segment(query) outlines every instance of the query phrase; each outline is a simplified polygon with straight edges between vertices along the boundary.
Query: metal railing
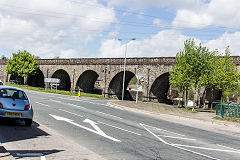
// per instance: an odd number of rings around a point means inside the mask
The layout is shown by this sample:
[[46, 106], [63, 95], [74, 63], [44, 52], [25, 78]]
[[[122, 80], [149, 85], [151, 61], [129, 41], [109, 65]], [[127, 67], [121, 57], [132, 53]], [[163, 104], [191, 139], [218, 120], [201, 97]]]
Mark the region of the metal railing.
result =
[[216, 104], [216, 115], [218, 115], [222, 117], [229, 117], [236, 118], [240, 118], [240, 105], [239, 103], [235, 103], [232, 102], [228, 103], [222, 103], [222, 104], [220, 103]]

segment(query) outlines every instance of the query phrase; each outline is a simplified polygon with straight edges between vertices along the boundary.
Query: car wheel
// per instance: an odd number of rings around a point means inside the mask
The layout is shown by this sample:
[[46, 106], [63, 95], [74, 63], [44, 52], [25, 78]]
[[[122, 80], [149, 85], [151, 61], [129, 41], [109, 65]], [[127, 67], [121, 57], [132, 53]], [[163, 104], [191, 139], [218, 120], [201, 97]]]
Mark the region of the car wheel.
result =
[[25, 119], [25, 125], [29, 127], [32, 125], [32, 119]]

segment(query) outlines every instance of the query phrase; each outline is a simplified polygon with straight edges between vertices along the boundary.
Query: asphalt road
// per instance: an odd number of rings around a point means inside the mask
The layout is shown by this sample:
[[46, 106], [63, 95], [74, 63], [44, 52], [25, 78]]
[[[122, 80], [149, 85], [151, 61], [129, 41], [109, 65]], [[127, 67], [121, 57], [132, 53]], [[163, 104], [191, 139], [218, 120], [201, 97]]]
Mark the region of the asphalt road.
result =
[[[50, 128], [51, 130], [60, 134], [62, 138], [53, 142], [49, 140], [41, 143], [54, 143], [61, 142], [62, 145], [68, 144], [66, 150], [74, 150], [74, 146], [68, 145], [72, 142], [77, 145], [78, 144], [87, 148], [105, 159], [114, 160], [177, 160], [190, 160], [217, 159], [226, 160], [230, 159], [234, 160], [240, 159], [240, 142], [238, 138], [186, 126], [157, 119], [147, 116], [108, 106], [106, 100], [86, 100], [67, 96], [33, 92], [28, 92], [32, 104], [34, 108], [34, 123], [32, 128], [26, 128], [22, 122], [17, 122], [0, 124], [0, 141], [3, 143], [11, 142], [7, 149], [17, 158], [21, 158], [21, 154], [25, 154], [23, 149], [21, 153], [18, 148], [14, 150], [11, 148], [15, 142], [23, 143], [27, 139], [33, 139], [39, 137], [46, 136], [49, 134], [42, 129], [40, 131], [39, 126]], [[65, 153], [69, 156], [57, 157], [50, 156], [58, 152], [63, 152], [65, 150], [54, 149], [49, 150], [37, 150], [38, 155], [29, 156], [28, 159], [56, 159], [81, 159], [80, 155]], [[31, 137], [20, 135], [22, 129], [26, 135], [28, 131], [32, 135]], [[21, 126], [19, 130], [13, 129], [15, 125]]]

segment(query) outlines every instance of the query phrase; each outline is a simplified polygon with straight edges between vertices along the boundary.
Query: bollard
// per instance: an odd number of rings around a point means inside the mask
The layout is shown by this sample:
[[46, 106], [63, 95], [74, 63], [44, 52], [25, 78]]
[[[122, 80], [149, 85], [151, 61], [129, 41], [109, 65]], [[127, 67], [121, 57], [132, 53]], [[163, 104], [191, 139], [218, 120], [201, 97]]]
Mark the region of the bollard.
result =
[[78, 95], [80, 98], [81, 95], [80, 88], [78, 91]]

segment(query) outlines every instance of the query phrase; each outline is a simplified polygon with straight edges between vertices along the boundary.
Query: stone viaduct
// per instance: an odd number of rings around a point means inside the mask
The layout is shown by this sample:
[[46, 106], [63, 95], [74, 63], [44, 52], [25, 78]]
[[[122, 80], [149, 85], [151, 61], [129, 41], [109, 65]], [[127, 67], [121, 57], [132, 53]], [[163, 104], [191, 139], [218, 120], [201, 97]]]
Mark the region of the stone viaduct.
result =
[[[96, 89], [96, 81], [98, 84], [98, 91], [102, 94], [107, 97], [111, 97], [113, 96], [121, 99], [123, 83], [123, 70], [124, 58], [80, 58], [78, 59], [38, 59], [39, 67], [37, 75], [28, 77], [26, 82], [30, 85], [35, 86], [44, 87], [44, 78], [60, 78], [61, 82], [59, 88], [63, 90], [74, 90], [79, 88], [83, 91], [89, 93], [97, 92]], [[172, 69], [172, 65], [176, 62], [174, 57], [155, 57], [153, 58], [127, 58], [126, 69], [125, 85], [124, 89], [125, 89], [124, 99], [131, 99], [132, 96], [127, 89], [128, 85], [130, 81], [137, 73], [141, 75], [143, 82], [141, 83], [142, 89], [142, 96], [143, 100], [158, 100], [158, 102], [166, 102], [167, 98], [167, 93], [170, 87], [169, 82], [169, 73]], [[9, 75], [6, 76], [5, 72], [7, 61], [5, 60], [0, 60], [0, 79], [10, 80], [15, 78]], [[235, 64], [240, 65], [240, 56], [233, 57]]]

